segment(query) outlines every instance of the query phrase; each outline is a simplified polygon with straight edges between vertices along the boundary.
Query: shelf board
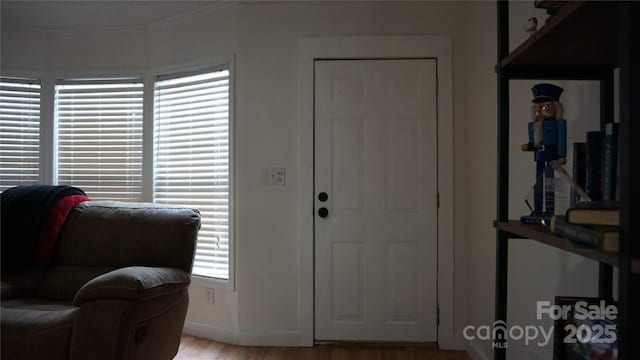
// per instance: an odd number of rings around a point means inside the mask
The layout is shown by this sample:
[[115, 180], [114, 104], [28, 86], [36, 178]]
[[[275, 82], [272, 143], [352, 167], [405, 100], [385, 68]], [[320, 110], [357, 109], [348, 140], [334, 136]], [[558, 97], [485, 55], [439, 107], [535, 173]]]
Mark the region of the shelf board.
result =
[[618, 45], [616, 41], [618, 30], [618, 5], [613, 2], [575, 1], [566, 3], [557, 13], [550, 16], [545, 24], [529, 38], [500, 62], [501, 69], [507, 73], [512, 72], [517, 75], [539, 73], [542, 77], [546, 73], [556, 74], [568, 69], [577, 72], [593, 73], [593, 69], [612, 69], [618, 66]]
[[[617, 267], [619, 262], [617, 253], [604, 252], [597, 250], [576, 248], [571, 242], [564, 238], [556, 236], [546, 227], [539, 225], [523, 224], [516, 220], [512, 220], [505, 222], [497, 222], [496, 227], [501, 230], [518, 237], [531, 239], [551, 246], [569, 252]], [[640, 259], [633, 259], [631, 268], [633, 273], [640, 274]]]

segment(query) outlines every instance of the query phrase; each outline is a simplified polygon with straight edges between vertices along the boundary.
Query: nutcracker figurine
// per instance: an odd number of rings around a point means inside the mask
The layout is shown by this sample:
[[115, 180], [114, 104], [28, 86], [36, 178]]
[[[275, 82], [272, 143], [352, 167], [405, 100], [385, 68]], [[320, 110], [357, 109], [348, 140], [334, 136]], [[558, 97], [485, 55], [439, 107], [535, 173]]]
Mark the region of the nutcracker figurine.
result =
[[563, 89], [553, 84], [542, 83], [534, 86], [532, 90], [534, 96], [531, 114], [531, 120], [528, 124], [528, 143], [522, 145], [522, 151], [533, 151], [536, 164], [536, 182], [534, 186], [534, 205], [533, 214], [529, 217], [523, 217], [524, 223], [526, 218], [545, 218], [554, 215], [554, 188], [553, 183], [554, 169], [548, 164], [554, 160], [560, 165], [564, 165], [566, 161], [566, 122], [563, 118], [563, 107], [559, 100]]

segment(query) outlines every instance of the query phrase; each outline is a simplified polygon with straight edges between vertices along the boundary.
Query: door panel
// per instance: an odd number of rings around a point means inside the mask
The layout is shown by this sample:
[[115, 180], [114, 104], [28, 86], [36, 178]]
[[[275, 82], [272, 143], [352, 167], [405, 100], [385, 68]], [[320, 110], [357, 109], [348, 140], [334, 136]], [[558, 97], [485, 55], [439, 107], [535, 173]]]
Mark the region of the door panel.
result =
[[334, 211], [362, 211], [362, 200], [361, 187], [363, 175], [363, 165], [362, 161], [363, 145], [363, 119], [357, 118], [336, 118], [331, 120], [331, 132], [330, 136], [331, 146], [331, 167], [333, 195], [333, 205]]
[[331, 318], [340, 321], [347, 322], [364, 321], [364, 273], [363, 242], [334, 242], [332, 245], [332, 291]]
[[[418, 60], [362, 60], [316, 61], [315, 84], [315, 208], [328, 208], [328, 217], [315, 216], [315, 324], [316, 340], [396, 341], [436, 341], [437, 220], [436, 65], [435, 59]], [[329, 195], [325, 202], [316, 197], [322, 191]]]

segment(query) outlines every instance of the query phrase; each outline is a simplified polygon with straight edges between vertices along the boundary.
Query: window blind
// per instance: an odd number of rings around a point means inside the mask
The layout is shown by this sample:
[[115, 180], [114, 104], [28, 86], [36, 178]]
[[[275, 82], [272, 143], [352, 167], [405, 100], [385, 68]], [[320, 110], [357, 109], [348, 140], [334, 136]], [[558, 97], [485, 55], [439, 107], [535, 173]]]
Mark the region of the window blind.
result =
[[56, 146], [57, 162], [56, 173], [57, 183], [76, 186], [82, 189], [94, 200], [141, 201], [142, 148], [143, 85], [141, 81], [96, 81], [64, 81], [56, 85], [55, 94]]
[[40, 159], [40, 96], [41, 86], [37, 80], [0, 78], [0, 192], [12, 186], [34, 184], [40, 182], [40, 173], [39, 169]]
[[201, 74], [170, 78], [159, 77], [155, 84], [154, 103], [154, 149], [155, 154], [154, 175], [154, 202], [195, 207], [201, 212], [202, 225], [198, 238], [193, 270], [194, 275], [225, 279], [229, 279], [230, 199], [230, 135], [229, 112], [229, 70], [225, 69]]

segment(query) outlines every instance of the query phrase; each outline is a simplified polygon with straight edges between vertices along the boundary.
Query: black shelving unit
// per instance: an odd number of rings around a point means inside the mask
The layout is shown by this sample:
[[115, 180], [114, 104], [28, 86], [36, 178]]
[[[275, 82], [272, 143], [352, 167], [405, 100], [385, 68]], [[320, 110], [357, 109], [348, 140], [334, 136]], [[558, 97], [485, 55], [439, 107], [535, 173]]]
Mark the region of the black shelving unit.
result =
[[[601, 297], [612, 298], [613, 281], [617, 281], [619, 313], [617, 328], [619, 360], [640, 360], [640, 226], [633, 223], [634, 217], [640, 215], [640, 177], [638, 173], [639, 146], [632, 143], [640, 136], [640, 69], [637, 65], [640, 61], [640, 3], [582, 1], [568, 2], [545, 23], [535, 34], [513, 51], [509, 53], [508, 36], [508, 1], [498, 1], [498, 63], [496, 67], [498, 86], [498, 139], [496, 249], [496, 278], [495, 321], [507, 321], [508, 246], [511, 241], [524, 241], [519, 239], [528, 239], [595, 260], [599, 262], [599, 292]], [[566, 239], [555, 236], [542, 226], [521, 224], [518, 220], [508, 220], [509, 153], [514, 150], [509, 148], [509, 80], [526, 79], [551, 80], [596, 80], [600, 82], [601, 126], [614, 118], [614, 88], [613, 71], [618, 68], [620, 80], [618, 85], [620, 122], [620, 177], [619, 181], [621, 206], [620, 233], [620, 254], [612, 254], [594, 250], [575, 250]], [[494, 351], [494, 360], [506, 360], [506, 349], [498, 347]], [[617, 279], [613, 279], [613, 266], [619, 269]]]

